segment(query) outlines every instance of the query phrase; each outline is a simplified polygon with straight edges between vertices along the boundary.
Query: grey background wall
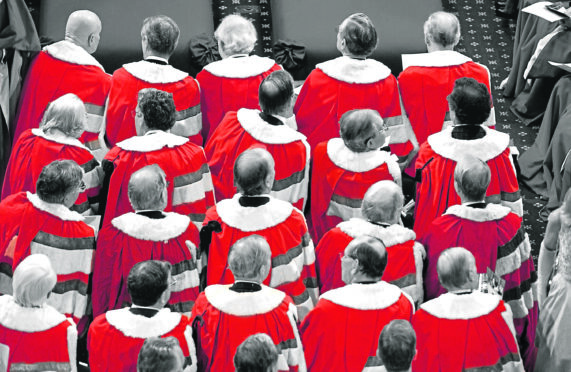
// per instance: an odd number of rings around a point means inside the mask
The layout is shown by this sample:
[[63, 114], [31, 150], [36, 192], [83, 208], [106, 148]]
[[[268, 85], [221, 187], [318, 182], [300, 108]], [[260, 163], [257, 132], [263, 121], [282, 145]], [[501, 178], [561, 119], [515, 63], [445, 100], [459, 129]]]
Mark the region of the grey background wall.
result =
[[[336, 37], [335, 29], [345, 17], [355, 12], [363, 12], [371, 17], [380, 35], [379, 45], [373, 57], [385, 63], [397, 74], [401, 69], [400, 53], [425, 52], [422, 29], [423, 23], [431, 12], [441, 9], [441, 0], [272, 0], [273, 26], [274, 41], [281, 39], [295, 40], [305, 45], [307, 49], [309, 71], [317, 63], [338, 56], [335, 46]], [[193, 70], [189, 62], [188, 43], [190, 38], [201, 33], [213, 34], [213, 21], [211, 0], [54, 0], [41, 2], [39, 34], [57, 40], [63, 39], [66, 19], [71, 12], [78, 9], [90, 9], [99, 15], [103, 23], [100, 46], [95, 56], [104, 66], [108, 72], [112, 72], [124, 63], [141, 59], [140, 30], [143, 19], [153, 14], [164, 14], [174, 19], [182, 30], [179, 45], [170, 62], [175, 66], [194, 75], [198, 72]]]

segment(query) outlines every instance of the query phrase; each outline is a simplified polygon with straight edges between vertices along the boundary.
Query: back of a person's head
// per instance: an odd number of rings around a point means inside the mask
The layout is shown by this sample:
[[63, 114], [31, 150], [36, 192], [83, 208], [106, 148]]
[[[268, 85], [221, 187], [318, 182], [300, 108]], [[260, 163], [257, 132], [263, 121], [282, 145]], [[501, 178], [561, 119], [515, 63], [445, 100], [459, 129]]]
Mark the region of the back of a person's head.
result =
[[378, 355], [382, 360], [387, 372], [402, 372], [409, 371], [412, 361], [416, 352], [416, 335], [414, 330], [408, 321], [401, 319], [395, 319], [385, 326], [380, 334], [378, 348]]
[[365, 57], [371, 55], [377, 46], [378, 38], [377, 32], [374, 25], [369, 17], [362, 13], [355, 13], [345, 19], [340, 27], [339, 33], [341, 38], [345, 40], [347, 50], [351, 55]]
[[169, 286], [168, 280], [171, 267], [169, 263], [163, 261], [153, 260], [149, 260], [135, 264], [129, 273], [127, 280], [128, 291], [133, 304], [140, 306], [152, 306], [158, 301], [163, 293]]
[[454, 171], [454, 179], [458, 188], [470, 201], [480, 201], [485, 199], [487, 189], [491, 180], [491, 172], [489, 166], [483, 161], [471, 155], [467, 154], [458, 161]]
[[85, 128], [86, 116], [86, 112], [84, 104], [79, 97], [72, 93], [68, 93], [58, 98], [50, 103], [47, 108], [40, 123], [40, 127], [44, 133], [49, 133], [50, 130], [56, 129], [73, 138], [79, 138], [82, 134]]
[[170, 130], [174, 125], [176, 121], [176, 109], [172, 94], [153, 88], [146, 88], [139, 91], [138, 98], [138, 106], [142, 114], [146, 126], [150, 129], [155, 129], [165, 131]]
[[403, 205], [404, 197], [401, 187], [393, 181], [383, 180], [371, 185], [363, 197], [362, 208], [362, 214], [369, 222], [375, 222], [396, 223], [399, 216], [398, 215]]
[[137, 363], [137, 372], [179, 372], [183, 371], [184, 363], [184, 356], [178, 340], [172, 336], [163, 338], [153, 337], [146, 339], [139, 353]]
[[55, 272], [48, 257], [42, 254], [32, 254], [21, 261], [14, 271], [12, 284], [13, 288], [13, 295], [16, 302], [24, 307], [39, 307], [47, 300], [47, 296], [53, 289], [57, 281], [57, 277]]
[[367, 140], [374, 136], [374, 132], [377, 131], [376, 125], [383, 125], [383, 120], [377, 111], [369, 109], [356, 109], [345, 112], [340, 119], [340, 135], [347, 147], [354, 152], [364, 152], [370, 150], [367, 146]]
[[81, 185], [83, 177], [83, 171], [79, 165], [72, 160], [57, 160], [43, 167], [36, 183], [36, 192], [39, 198], [45, 202], [62, 204], [67, 194], [73, 191], [74, 188], [77, 188]]
[[457, 46], [460, 38], [460, 24], [458, 19], [454, 14], [442, 11], [437, 11], [439, 12], [432, 13], [424, 24], [424, 33], [426, 41], [430, 40], [445, 48]]
[[472, 289], [474, 273], [477, 273], [475, 259], [472, 253], [466, 249], [461, 247], [454, 247], [444, 250], [440, 255], [437, 262], [437, 271], [439, 280], [442, 286], [448, 290]]
[[465, 124], [478, 125], [484, 123], [489, 117], [491, 110], [491, 98], [486, 85], [475, 80], [476, 79], [463, 77], [456, 80], [453, 91], [448, 97], [450, 109], [454, 111], [458, 124]]
[[234, 356], [234, 365], [237, 372], [273, 372], [277, 370], [278, 351], [271, 338], [267, 334], [259, 333], [250, 336], [239, 345]]
[[235, 278], [240, 279], [246, 279], [263, 281], [267, 277], [271, 263], [271, 250], [267, 241], [262, 237], [258, 235], [251, 235], [235, 242], [230, 249], [228, 257], [228, 265]]
[[259, 103], [262, 111], [268, 114], [278, 114], [285, 106], [290, 104], [294, 92], [293, 85], [293, 79], [287, 71], [283, 70], [279, 70], [273, 72], [262, 81], [259, 87]]
[[145, 19], [141, 31], [141, 37], [146, 38], [148, 47], [153, 51], [161, 54], [170, 56], [174, 51], [178, 43], [180, 32], [178, 25], [170, 18], [164, 15], [155, 15], [157, 16], [152, 16]]
[[136, 210], [163, 210], [166, 206], [166, 200], [164, 200], [164, 192], [166, 185], [166, 177], [164, 172], [156, 163], [142, 168], [132, 174], [128, 184], [128, 196], [132, 206]]
[[[272, 185], [268, 185], [268, 177], [273, 177], [275, 164], [272, 156], [267, 150], [260, 148], [254, 148], [242, 152], [237, 158], [234, 165], [234, 182], [239, 192], [248, 196], [259, 195], [271, 191]], [[270, 180], [273, 182], [273, 178]]]
[[237, 14], [232, 14], [225, 17], [215, 31], [215, 38], [219, 41], [222, 48], [221, 52], [228, 57], [236, 54], [249, 54], [254, 48], [257, 38], [257, 34], [254, 26], [251, 21]]
[[94, 12], [87, 10], [77, 10], [70, 14], [66, 23], [65, 34], [65, 40], [73, 43], [81, 47], [89, 53], [91, 54], [95, 52], [99, 44], [102, 27], [102, 23], [98, 16]]
[[367, 235], [362, 235], [352, 240], [347, 246], [345, 250], [345, 254], [354, 259], [358, 260], [359, 264], [358, 271], [370, 278], [381, 278], [387, 264], [387, 254], [385, 245], [381, 240]]

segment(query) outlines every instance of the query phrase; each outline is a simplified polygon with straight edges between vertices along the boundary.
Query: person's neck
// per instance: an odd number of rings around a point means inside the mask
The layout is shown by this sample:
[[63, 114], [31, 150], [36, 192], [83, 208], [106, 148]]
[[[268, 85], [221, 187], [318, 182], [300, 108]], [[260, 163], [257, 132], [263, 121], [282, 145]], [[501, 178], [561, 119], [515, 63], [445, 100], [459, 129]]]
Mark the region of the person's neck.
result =
[[167, 62], [168, 63], [170, 56], [168, 55], [159, 53], [152, 51], [146, 50], [148, 51], [143, 51], [143, 57], [144, 59], [153, 58], [163, 60]]
[[361, 56], [353, 55], [352, 53], [345, 51], [341, 53], [343, 54], [343, 56], [349, 57], [349, 58], [357, 60], [366, 60], [367, 58], [367, 56]]
[[51, 128], [46, 132], [44, 132], [48, 137], [56, 139], [61, 138], [69, 138], [70, 136], [59, 129], [57, 128]]
[[240, 282], [250, 283], [254, 284], [261, 285], [262, 281], [258, 279], [254, 279], [250, 278], [247, 279], [243, 278], [235, 278], [235, 283]]
[[427, 50], [430, 54], [431, 52], [446, 51], [452, 51], [454, 50], [454, 46], [451, 46], [445, 47], [441, 45], [437, 44], [432, 44], [432, 43], [427, 45]]
[[365, 283], [375, 283], [380, 281], [381, 280], [380, 276], [379, 278], [374, 278], [364, 274], [357, 272], [353, 277], [351, 282], [352, 284]]
[[74, 35], [72, 35], [66, 34], [65, 38], [64, 40], [72, 43], [80, 47], [89, 53], [84, 42], [78, 37]]
[[133, 304], [132, 305], [133, 308], [139, 308], [157, 310], [161, 310], [164, 306], [159, 303], [156, 303], [150, 306], [145, 306]]

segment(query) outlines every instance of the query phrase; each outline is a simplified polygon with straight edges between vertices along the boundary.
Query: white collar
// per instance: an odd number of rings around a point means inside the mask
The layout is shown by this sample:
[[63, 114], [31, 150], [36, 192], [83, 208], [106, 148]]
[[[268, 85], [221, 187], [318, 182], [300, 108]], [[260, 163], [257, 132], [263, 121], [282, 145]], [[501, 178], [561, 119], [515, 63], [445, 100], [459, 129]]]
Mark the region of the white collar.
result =
[[453, 215], [465, 219], [477, 222], [496, 221], [504, 218], [511, 212], [511, 208], [498, 204], [490, 203], [484, 208], [473, 208], [468, 205], [463, 204], [461, 205], [454, 205], [449, 207], [444, 214], [447, 215]]
[[472, 59], [455, 51], [444, 50], [446, 51], [436, 51], [428, 53], [408, 54], [402, 54], [402, 60], [403, 70], [411, 66], [426, 67], [441, 67], [456, 66], [472, 61]]
[[[142, 61], [134, 62], [123, 65], [123, 68], [129, 73], [138, 79], [153, 84], [164, 84], [177, 82], [185, 79], [188, 75], [188, 74], [169, 65], [162, 65], [143, 60]], [[153, 57], [158, 59], [161, 57]]]
[[[54, 308], [46, 304], [40, 307], [32, 308], [22, 307], [16, 303], [12, 296], [8, 295], [4, 295], [0, 297], [0, 324], [7, 328], [18, 331], [28, 333], [45, 331], [54, 327], [66, 320], [66, 317]], [[73, 324], [73, 321], [69, 321]]]
[[31, 131], [33, 135], [43, 138], [49, 141], [61, 144], [73, 146], [81, 148], [87, 151], [90, 151], [77, 139], [69, 136], [63, 137], [53, 137], [48, 135], [40, 128], [32, 128]]
[[478, 139], [466, 140], [456, 139], [452, 137], [452, 127], [449, 127], [439, 132], [429, 136], [427, 140], [433, 151], [445, 158], [453, 160], [457, 162], [466, 154], [470, 154], [485, 162], [495, 158], [507, 149], [509, 145], [509, 135], [483, 126], [481, 127], [486, 133], [484, 137]]
[[217, 203], [216, 208], [219, 216], [224, 223], [232, 227], [245, 232], [257, 231], [276, 226], [285, 221], [292, 213], [294, 209], [292, 204], [275, 198], [271, 196], [267, 196], [271, 201], [258, 207], [244, 207], [240, 205], [239, 200], [242, 194], [236, 194], [233, 198], [224, 200]]
[[269, 58], [254, 55], [250, 56], [239, 56], [242, 58], [227, 58], [213, 62], [204, 67], [204, 69], [213, 75], [221, 77], [232, 78], [246, 78], [260, 75], [268, 71], [276, 64], [275, 61]]
[[306, 137], [302, 134], [285, 125], [285, 118], [279, 117], [276, 115], [272, 115], [279, 119], [284, 125], [275, 126], [266, 122], [259, 116], [260, 112], [259, 110], [246, 109], [245, 108], [237, 110], [237, 118], [240, 124], [245, 131], [258, 141], [269, 144], [286, 144], [298, 141], [306, 141]]
[[271, 288], [261, 284], [262, 290], [254, 292], [236, 292], [229, 289], [231, 285], [211, 285], [206, 288], [204, 292], [209, 303], [216, 308], [224, 313], [236, 316], [249, 316], [268, 313], [276, 308], [282, 303], [285, 298], [285, 293], [276, 289]]
[[184, 233], [188, 228], [190, 221], [190, 217], [172, 212], [163, 212], [166, 216], [161, 219], [153, 219], [137, 213], [130, 212], [115, 218], [111, 221], [112, 225], [119, 230], [127, 235], [140, 240], [152, 241], [157, 242], [161, 241], [166, 243], [170, 240], [178, 237]]
[[344, 307], [360, 310], [380, 310], [390, 307], [398, 301], [401, 295], [405, 295], [410, 301], [414, 308], [414, 301], [399, 288], [397, 286], [381, 281], [373, 284], [359, 284], [357, 283], [349, 284], [339, 288], [331, 290], [321, 295], [320, 299], [324, 299]]
[[342, 56], [335, 59], [324, 62], [316, 65], [316, 67], [323, 71], [328, 76], [337, 80], [353, 84], [368, 84], [377, 82], [385, 79], [391, 75], [390, 69], [382, 63], [373, 59], [358, 60], [347, 56]]
[[126, 151], [149, 152], [159, 150], [165, 147], [172, 148], [183, 145], [188, 142], [187, 138], [183, 137], [167, 132], [158, 130], [154, 131], [150, 131], [141, 136], [134, 136], [118, 143], [117, 146]]
[[54, 58], [62, 61], [75, 64], [89, 66], [94, 66], [100, 68], [104, 73], [104, 69], [97, 60], [84, 49], [70, 41], [63, 40], [47, 46], [42, 50]]
[[416, 234], [411, 230], [397, 224], [386, 227], [379, 226], [360, 218], [351, 218], [350, 220], [342, 222], [336, 226], [346, 234], [354, 238], [363, 235], [371, 236], [381, 240], [388, 247], [407, 242], [416, 239]]
[[74, 211], [72, 211], [63, 205], [55, 203], [49, 203], [42, 200], [35, 194], [29, 193], [31, 192], [26, 192], [27, 197], [30, 202], [35, 208], [50, 214], [59, 219], [65, 221], [84, 221], [84, 217], [80, 214]]
[[166, 308], [161, 309], [153, 316], [149, 318], [131, 313], [127, 307], [121, 309], [108, 311], [105, 315], [107, 322], [126, 336], [136, 338], [145, 338], [161, 336], [171, 331], [181, 323], [182, 314], [173, 312]]
[[471, 319], [486, 315], [490, 313], [497, 308], [501, 300], [500, 296], [475, 291], [471, 293], [459, 295], [452, 293], [445, 293], [440, 296], [421, 305], [421, 309], [438, 318], [451, 319]]
[[154, 60], [163, 62], [168, 64], [168, 59], [166, 59], [162, 57], [151, 55], [144, 59], [147, 60]]

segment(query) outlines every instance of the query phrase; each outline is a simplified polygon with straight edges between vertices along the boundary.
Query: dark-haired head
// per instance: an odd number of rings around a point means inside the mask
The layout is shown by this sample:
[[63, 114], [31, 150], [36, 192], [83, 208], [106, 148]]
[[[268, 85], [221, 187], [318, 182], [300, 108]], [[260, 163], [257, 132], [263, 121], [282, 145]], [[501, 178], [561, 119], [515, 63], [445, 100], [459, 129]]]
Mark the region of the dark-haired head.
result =
[[378, 348], [378, 355], [382, 360], [387, 372], [400, 372], [409, 371], [413, 359], [416, 352], [416, 335], [414, 330], [409, 322], [403, 319], [395, 319], [385, 326], [380, 334]]
[[144, 124], [148, 130], [156, 129], [157, 130], [168, 131], [174, 126], [176, 118], [176, 110], [172, 94], [152, 88], [147, 88], [139, 91], [137, 111], [136, 115], [142, 115], [142, 117]]
[[[129, 273], [127, 280], [128, 291], [131, 297], [133, 304], [141, 306], [152, 306], [158, 303], [162, 296], [169, 287], [169, 281], [171, 266], [168, 262], [153, 260], [149, 260], [135, 264]], [[168, 301], [167, 297], [162, 306]]]
[[338, 50], [342, 53], [355, 57], [367, 57], [371, 55], [377, 46], [378, 39], [377, 32], [370, 18], [366, 15], [362, 13], [355, 13], [345, 19], [339, 27], [337, 45]]
[[263, 80], [259, 87], [259, 103], [263, 112], [269, 114], [276, 114], [280, 115], [286, 111], [290, 111], [293, 104], [292, 98], [294, 93], [293, 84], [293, 79], [287, 71], [283, 70], [279, 70], [273, 72]]
[[[82, 186], [83, 171], [77, 163], [71, 160], [59, 160], [46, 165], [41, 172], [36, 183], [36, 192], [39, 198], [45, 202], [63, 204], [69, 207], [74, 204], [78, 194], [74, 194]], [[67, 199], [74, 198], [73, 201]], [[72, 197], [73, 194], [75, 198]]]
[[453, 91], [448, 97], [450, 110], [454, 112], [454, 124], [460, 124], [479, 125], [485, 122], [489, 117], [491, 110], [491, 97], [486, 85], [477, 81], [472, 78], [460, 78], [456, 80]]
[[143, 40], [143, 46], [147, 46], [151, 54], [160, 56], [166, 58], [170, 57], [174, 51], [178, 43], [180, 32], [178, 25], [169, 17], [164, 15], [158, 15], [145, 18], [141, 31], [141, 36]]
[[242, 152], [237, 158], [234, 165], [234, 183], [241, 194], [249, 196], [265, 194], [270, 192], [273, 185], [275, 174], [274, 166], [275, 166], [273, 158], [267, 150], [260, 148], [254, 148]]

